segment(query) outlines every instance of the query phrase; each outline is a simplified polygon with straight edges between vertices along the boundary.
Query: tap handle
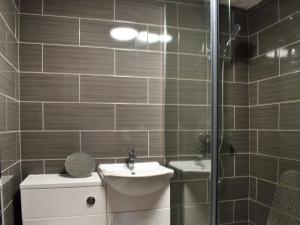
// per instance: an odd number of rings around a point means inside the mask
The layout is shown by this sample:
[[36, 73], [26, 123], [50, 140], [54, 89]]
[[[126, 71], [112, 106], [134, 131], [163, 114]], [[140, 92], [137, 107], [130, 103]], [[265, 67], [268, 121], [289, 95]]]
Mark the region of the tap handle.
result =
[[134, 148], [130, 148], [128, 151], [128, 154], [129, 158], [136, 158], [135, 151], [134, 153]]

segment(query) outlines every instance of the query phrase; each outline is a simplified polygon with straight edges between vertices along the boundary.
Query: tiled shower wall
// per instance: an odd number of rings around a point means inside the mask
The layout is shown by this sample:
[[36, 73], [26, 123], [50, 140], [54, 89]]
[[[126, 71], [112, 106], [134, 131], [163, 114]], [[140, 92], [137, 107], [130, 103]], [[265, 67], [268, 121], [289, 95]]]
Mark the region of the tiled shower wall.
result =
[[[231, 18], [229, 18], [228, 8], [224, 7], [220, 7], [220, 32], [221, 52], [219, 77], [220, 81], [219, 87], [224, 97], [219, 99], [220, 105], [224, 105], [224, 119], [221, 106], [219, 109], [220, 123], [221, 121], [220, 129], [224, 131], [220, 135], [222, 138], [222, 147], [219, 151], [220, 155], [219, 174], [222, 178], [219, 184], [218, 195], [219, 218], [218, 219], [219, 224], [229, 224], [248, 225], [248, 198], [249, 176], [249, 105], [248, 82], [248, 30], [247, 11], [243, 11], [235, 8], [231, 8]], [[238, 24], [241, 28], [236, 39], [231, 42], [231, 46], [227, 49], [225, 57], [224, 47], [229, 38], [228, 33], [232, 32], [232, 28]], [[231, 20], [231, 26], [229, 23]]]
[[[225, 131], [223, 148], [220, 152], [224, 169], [224, 178], [219, 190], [220, 199], [219, 203], [220, 215], [218, 219], [220, 224], [248, 224], [248, 196], [249, 174], [249, 127], [248, 84], [248, 61], [247, 12], [233, 8], [231, 16], [233, 21], [241, 25], [242, 29], [238, 37], [224, 58], [225, 65], [224, 90]], [[210, 114], [211, 110], [209, 89], [210, 83], [210, 73], [207, 52], [196, 51], [187, 53], [179, 49], [179, 66], [177, 78], [167, 72], [166, 77], [166, 97], [165, 101], [166, 107], [165, 117], [166, 121], [165, 143], [167, 162], [189, 160], [193, 163], [200, 154], [205, 159], [210, 158], [209, 143], [204, 144], [203, 139], [209, 140], [210, 132]], [[181, 224], [179, 225], [209, 224], [209, 194], [209, 174], [199, 174], [179, 171], [174, 177], [171, 184], [172, 225]], [[209, 48], [209, 21], [203, 26], [201, 16], [209, 14], [209, 4], [200, 4], [193, 8], [185, 6], [188, 13], [184, 16], [193, 22], [189, 25], [189, 29], [200, 29], [197, 35], [199, 39], [206, 32], [206, 47]], [[229, 11], [226, 7], [222, 7], [222, 15], [221, 34], [223, 48], [229, 37]], [[191, 44], [195, 50], [200, 48], [201, 39]], [[167, 123], [171, 118], [177, 118], [177, 123]], [[182, 6], [178, 6], [179, 19], [182, 12]], [[180, 41], [183, 36], [180, 28]]]
[[250, 149], [251, 153], [250, 160], [250, 196], [249, 219], [251, 224], [262, 225], [267, 224], [268, 215], [272, 206], [273, 197], [276, 186], [280, 178], [285, 171], [290, 170], [300, 171], [300, 153], [299, 149], [300, 141], [300, 102], [300, 93], [299, 89], [300, 85], [300, 63], [299, 59], [300, 46], [299, 42], [300, 38], [300, 3], [296, 0], [273, 0], [264, 2], [249, 12], [249, 24], [251, 59], [249, 62], [250, 114]]
[[6, 224], [16, 225], [20, 224], [20, 204], [18, 187], [21, 180], [20, 145], [19, 110], [19, 53], [18, 51], [19, 47], [18, 43], [19, 35], [19, 4], [17, 0], [1, 0], [0, 3], [0, 148], [1, 170], [1, 178], [0, 182], [1, 188], [1, 219]]

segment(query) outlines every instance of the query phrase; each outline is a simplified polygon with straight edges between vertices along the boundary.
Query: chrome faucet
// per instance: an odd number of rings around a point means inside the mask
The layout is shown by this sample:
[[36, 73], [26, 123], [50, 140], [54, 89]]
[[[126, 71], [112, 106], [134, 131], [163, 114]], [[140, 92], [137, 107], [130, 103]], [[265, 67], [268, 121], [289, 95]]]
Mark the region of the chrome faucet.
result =
[[130, 148], [128, 151], [128, 157], [126, 161], [127, 165], [127, 166], [130, 170], [134, 170], [135, 166], [135, 160], [133, 160], [137, 157], [136, 156], [133, 148]]

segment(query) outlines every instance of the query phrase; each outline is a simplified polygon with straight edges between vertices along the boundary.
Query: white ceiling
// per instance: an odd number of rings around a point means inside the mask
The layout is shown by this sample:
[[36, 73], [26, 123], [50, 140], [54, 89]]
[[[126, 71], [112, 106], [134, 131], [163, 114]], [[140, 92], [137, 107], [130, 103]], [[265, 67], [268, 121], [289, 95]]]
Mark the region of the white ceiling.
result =
[[221, 3], [224, 4], [229, 5], [229, 4], [234, 7], [244, 9], [246, 10], [251, 8], [261, 2], [263, 0], [221, 0]]

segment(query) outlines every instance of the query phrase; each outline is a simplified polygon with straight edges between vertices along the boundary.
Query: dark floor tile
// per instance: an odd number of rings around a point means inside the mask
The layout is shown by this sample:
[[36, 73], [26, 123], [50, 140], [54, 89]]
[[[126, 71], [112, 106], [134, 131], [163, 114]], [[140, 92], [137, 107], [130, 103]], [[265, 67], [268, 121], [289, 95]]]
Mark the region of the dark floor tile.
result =
[[60, 74], [35, 74], [37, 73], [30, 74], [26, 73], [21, 75], [20, 83], [21, 91], [21, 100], [26, 101], [79, 101], [79, 77], [74, 75]]
[[44, 54], [43, 59], [45, 72], [72, 73], [94, 74], [98, 74], [107, 75], [113, 74], [114, 69], [113, 50], [107, 49], [100, 49], [84, 47], [58, 46], [44, 46]]
[[44, 14], [57, 15], [63, 16], [78, 17], [86, 18], [105, 19], [114, 19], [114, 2], [110, 0], [86, 0], [83, 5], [81, 0], [44, 0]]
[[93, 104], [81, 103], [83, 104], [75, 103], [50, 103], [44, 105], [44, 125], [46, 130], [110, 130], [114, 129], [114, 105]]
[[79, 43], [79, 21], [78, 19], [47, 16], [31, 15], [22, 14], [20, 18], [20, 40], [23, 42], [33, 42], [44, 43], [67, 44], [75, 44], [75, 45]]
[[22, 140], [22, 159], [64, 159], [70, 154], [79, 151], [79, 132], [24, 132], [21, 134]]

